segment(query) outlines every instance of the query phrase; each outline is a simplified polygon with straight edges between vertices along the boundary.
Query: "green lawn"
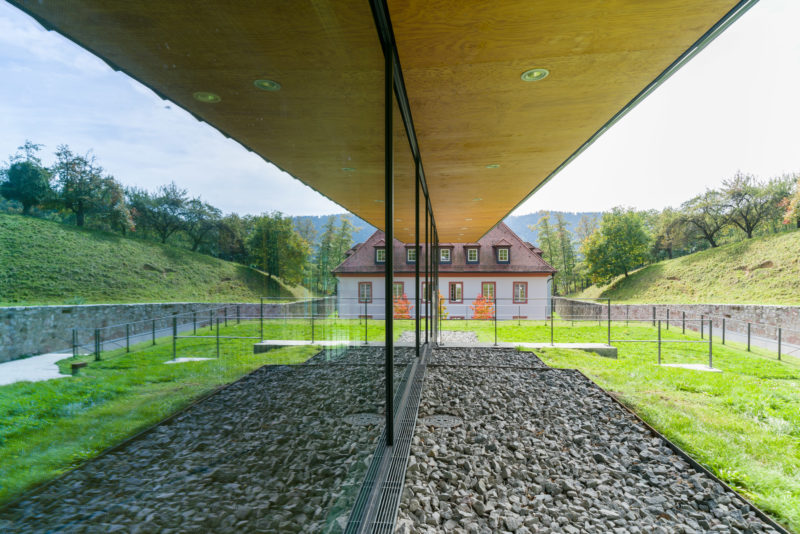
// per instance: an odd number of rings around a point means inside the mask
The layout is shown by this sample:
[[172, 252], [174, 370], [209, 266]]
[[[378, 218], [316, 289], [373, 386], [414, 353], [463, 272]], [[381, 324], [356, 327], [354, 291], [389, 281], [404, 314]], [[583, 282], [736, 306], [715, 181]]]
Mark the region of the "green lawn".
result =
[[[122, 350], [103, 353], [103, 360], [96, 363], [90, 355], [77, 358], [91, 363], [78, 377], [42, 382], [23, 382], [0, 387], [0, 504], [9, 501], [30, 487], [54, 477], [184, 407], [192, 401], [219, 386], [233, 381], [265, 364], [300, 364], [320, 350], [310, 347], [283, 348], [257, 355], [253, 355], [252, 340], [227, 340], [221, 344], [221, 358], [217, 360], [164, 365], [172, 356], [171, 339], [162, 338], [156, 346], [135, 346], [129, 355]], [[215, 344], [210, 340], [179, 340], [179, 356], [210, 357], [216, 354]], [[63, 372], [67, 373], [73, 358], [59, 362]]]

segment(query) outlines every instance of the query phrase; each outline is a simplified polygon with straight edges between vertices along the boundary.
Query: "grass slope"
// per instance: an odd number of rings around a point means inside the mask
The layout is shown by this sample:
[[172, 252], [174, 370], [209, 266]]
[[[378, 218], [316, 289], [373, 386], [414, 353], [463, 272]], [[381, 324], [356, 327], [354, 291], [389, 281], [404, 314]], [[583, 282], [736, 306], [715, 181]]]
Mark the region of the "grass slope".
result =
[[301, 296], [302, 288], [290, 288], [279, 282], [270, 281], [260, 272], [240, 265], [170, 246], [18, 215], [0, 214], [0, 305], [190, 301], [225, 302], [257, 300], [260, 296], [286, 297]]
[[601, 287], [593, 286], [575, 296], [609, 298], [618, 302], [643, 303], [722, 303], [799, 305], [800, 299], [800, 231], [796, 231], [750, 239], [699, 252], [686, 256], [653, 264], [631, 274], [627, 279], [619, 277], [607, 286]]

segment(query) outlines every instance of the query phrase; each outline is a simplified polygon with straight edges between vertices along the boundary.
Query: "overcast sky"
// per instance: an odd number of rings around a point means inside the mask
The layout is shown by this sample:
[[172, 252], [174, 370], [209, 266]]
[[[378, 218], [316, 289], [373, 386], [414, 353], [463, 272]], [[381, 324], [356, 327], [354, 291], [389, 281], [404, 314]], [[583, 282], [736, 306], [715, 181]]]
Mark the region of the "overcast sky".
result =
[[[800, 170], [800, 34], [795, 28], [800, 18], [800, 3], [796, 0], [762, 0], [728, 30], [662, 86], [514, 213], [521, 214], [542, 209], [569, 211], [598, 211], [621, 205], [645, 209], [674, 206], [740, 170], [767, 177]], [[45, 31], [32, 19], [0, 0], [0, 159], [4, 159], [27, 139], [46, 145], [43, 159], [49, 164], [57, 144], [68, 143], [77, 153], [93, 149], [100, 163], [122, 183], [150, 188], [172, 181], [228, 212], [251, 213], [279, 210], [292, 215], [340, 213], [343, 209], [167, 102], [57, 34]]]

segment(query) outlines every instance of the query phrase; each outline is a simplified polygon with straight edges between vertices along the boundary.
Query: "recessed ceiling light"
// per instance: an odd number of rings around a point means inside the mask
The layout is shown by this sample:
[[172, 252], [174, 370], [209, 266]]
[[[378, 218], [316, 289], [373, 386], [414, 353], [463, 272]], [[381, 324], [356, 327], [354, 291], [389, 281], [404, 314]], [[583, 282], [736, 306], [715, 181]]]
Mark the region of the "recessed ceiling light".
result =
[[254, 86], [259, 89], [266, 91], [275, 92], [281, 90], [281, 84], [273, 80], [265, 79], [259, 79], [254, 81]]
[[500, 164], [494, 163], [492, 164], [490, 164], [486, 165], [486, 168], [489, 169], [495, 169], [500, 167]]
[[459, 229], [463, 230], [467, 230], [470, 228], [466, 227], [462, 227]]
[[217, 103], [221, 101], [221, 97], [215, 93], [202, 91], [193, 93], [193, 97], [197, 100], [204, 103]]
[[526, 82], [530, 82], [539, 81], [545, 78], [549, 75], [549, 70], [542, 68], [534, 68], [521, 73], [521, 79]]
[[477, 198], [473, 198], [472, 201], [475, 202], [482, 201], [483, 199], [479, 197], [475, 197]]
[[466, 218], [463, 220], [467, 221], [471, 221], [473, 219], [471, 218]]
[[374, 202], [378, 203], [382, 203], [385, 201], [381, 199], [376, 199], [372, 201], [374, 201]]
[[352, 172], [356, 170], [355, 168], [349, 167], [343, 167], [341, 170], [345, 172]]
[[457, 234], [460, 236], [461, 236], [465, 235], [462, 233]]

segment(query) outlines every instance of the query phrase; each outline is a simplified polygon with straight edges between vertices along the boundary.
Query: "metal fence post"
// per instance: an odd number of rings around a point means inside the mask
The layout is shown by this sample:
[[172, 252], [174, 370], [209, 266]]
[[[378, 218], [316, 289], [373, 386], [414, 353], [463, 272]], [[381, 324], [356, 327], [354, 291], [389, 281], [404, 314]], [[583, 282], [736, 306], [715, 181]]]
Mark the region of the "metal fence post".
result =
[[626, 327], [630, 326], [629, 325], [629, 313], [630, 305], [626, 305]]
[[220, 333], [219, 329], [220, 325], [220, 320], [218, 317], [216, 320], [216, 358], [219, 359], [220, 355]]
[[367, 310], [368, 312], [367, 304], [368, 304], [366, 300], [364, 302], [364, 345], [367, 345], [368, 341], [368, 319]]
[[152, 345], [156, 345], [156, 320], [154, 319], [153, 318], [151, 327], [152, 326], [151, 330], [152, 336]]
[[666, 329], [669, 330], [670, 324], [670, 311], [668, 307], [666, 310]]
[[700, 319], [700, 327], [701, 339], [704, 339], [704, 316], [705, 315], [701, 314]]
[[780, 362], [781, 358], [782, 338], [782, 329], [780, 326], [778, 329], [778, 359]]
[[209, 329], [213, 330], [214, 314], [214, 310], [212, 309], [213, 310], [209, 310]]
[[609, 347], [611, 343], [611, 300], [610, 297], [607, 301], [608, 322], [607, 323], [607, 340]]
[[227, 327], [228, 325], [228, 320], [227, 307], [224, 307], [223, 309], [224, 321], [224, 326]]
[[237, 324], [240, 324], [240, 305], [237, 304], [236, 307], [236, 318]]
[[[495, 294], [494, 301], [494, 328], [495, 340], [494, 344], [496, 347], [498, 343], [497, 340], [497, 318], [498, 312], [496, 299], [496, 295]], [[465, 312], [465, 318], [467, 314]], [[466, 324], [466, 319], [465, 322]]]
[[94, 342], [95, 340], [95, 361], [100, 361], [101, 359], [101, 348], [100, 331], [99, 329], [95, 329]]
[[725, 345], [726, 341], [726, 319], [724, 316], [722, 319], [722, 344]]
[[192, 313], [193, 329], [193, 335], [196, 335], [197, 333], [197, 328], [196, 311], [193, 311]]
[[686, 312], [684, 311], [682, 311], [682, 333], [685, 334], [685, 330]]
[[72, 328], [72, 352], [73, 358], [77, 357], [78, 348], [77, 345], [77, 339], [78, 337], [76, 328]]
[[311, 331], [311, 342], [314, 343], [315, 334], [314, 319], [314, 314], [313, 305], [310, 310]]
[[126, 323], [126, 353], [130, 353], [130, 323]]
[[653, 326], [656, 326], [656, 308], [654, 305], [652, 308], [652, 322]]
[[173, 316], [172, 329], [173, 333], [172, 338], [172, 344], [173, 360], [177, 359], [176, 358], [176, 353], [177, 331], [177, 316]]
[[550, 329], [551, 345], [554, 345], [554, 307], [555, 309], [554, 302], [554, 297], [551, 297], [550, 323]]
[[661, 342], [661, 320], [658, 320], [658, 365], [661, 365], [662, 343]]
[[751, 323], [747, 323], [747, 351], [749, 352], [751, 349]]
[[708, 331], [709, 335], [709, 369], [713, 368], [713, 319], [709, 319], [709, 327]]
[[260, 299], [260, 337], [263, 342], [264, 338], [264, 326], [263, 321], [264, 323], [264, 299], [262, 296]]

